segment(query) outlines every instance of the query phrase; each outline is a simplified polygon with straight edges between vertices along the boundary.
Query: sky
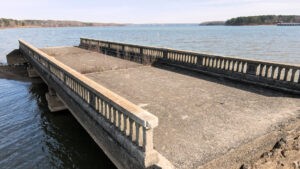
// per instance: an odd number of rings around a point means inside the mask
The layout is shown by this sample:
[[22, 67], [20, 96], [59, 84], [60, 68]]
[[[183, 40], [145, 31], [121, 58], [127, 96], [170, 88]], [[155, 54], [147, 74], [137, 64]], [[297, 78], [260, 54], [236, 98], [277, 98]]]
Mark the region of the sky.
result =
[[147, 23], [198, 23], [206, 21], [222, 20], [226, 20], [233, 17], [271, 14], [280, 15], [300, 15], [300, 0], [104, 0], [106, 1], [100, 0], [0, 0], [0, 18], [25, 19], [41, 19], [64, 20], [75, 20], [89, 22], [114, 23], [134, 23], [138, 24]]

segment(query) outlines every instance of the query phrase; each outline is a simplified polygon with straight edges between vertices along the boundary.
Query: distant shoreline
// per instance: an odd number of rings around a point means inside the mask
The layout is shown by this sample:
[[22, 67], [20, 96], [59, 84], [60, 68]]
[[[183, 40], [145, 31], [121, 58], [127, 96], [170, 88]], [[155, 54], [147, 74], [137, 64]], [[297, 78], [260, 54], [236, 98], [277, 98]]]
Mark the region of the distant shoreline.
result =
[[122, 27], [127, 25], [121, 25], [115, 26], [109, 25], [111, 26], [56, 26], [58, 27], [51, 26], [47, 27], [41, 26], [27, 26], [11, 27], [0, 27], [0, 30], [11, 29], [15, 29], [30, 28], [74, 28], [78, 27], [76, 28], [84, 27], [82, 28], [95, 27]]
[[125, 24], [111, 23], [101, 23], [87, 22], [73, 21], [53, 20], [16, 20], [12, 19], [0, 18], [0, 29], [17, 28], [38, 28], [65, 27], [97, 27], [116, 26], [125, 26]]

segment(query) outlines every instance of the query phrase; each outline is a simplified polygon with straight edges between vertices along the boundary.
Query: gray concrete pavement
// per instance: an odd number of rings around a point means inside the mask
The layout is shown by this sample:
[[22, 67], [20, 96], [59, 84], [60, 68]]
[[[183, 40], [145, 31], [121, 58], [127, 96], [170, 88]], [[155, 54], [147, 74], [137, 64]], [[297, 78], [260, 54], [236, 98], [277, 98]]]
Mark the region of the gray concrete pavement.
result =
[[133, 62], [132, 62], [118, 58], [109, 56], [95, 52], [90, 51], [82, 49], [75, 47], [50, 47], [48, 48], [42, 48], [41, 50], [49, 55], [54, 57], [58, 60], [70, 67], [83, 74], [87, 73], [96, 72], [100, 72], [109, 70], [124, 69], [132, 67], [136, 67], [143, 66], [137, 63]]

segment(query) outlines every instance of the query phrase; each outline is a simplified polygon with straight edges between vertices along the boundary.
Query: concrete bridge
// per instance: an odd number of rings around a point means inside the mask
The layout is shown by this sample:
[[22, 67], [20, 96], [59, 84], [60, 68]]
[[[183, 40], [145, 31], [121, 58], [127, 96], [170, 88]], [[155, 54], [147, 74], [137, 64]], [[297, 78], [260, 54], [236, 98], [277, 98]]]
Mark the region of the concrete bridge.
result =
[[76, 47], [55, 47], [39, 49], [19, 39], [20, 46], [19, 50], [30, 65], [29, 69], [31, 76], [39, 75], [49, 87], [47, 98], [50, 110], [57, 111], [67, 108], [118, 168], [182, 168], [186, 169], [195, 168], [239, 168], [242, 164], [258, 158], [263, 153], [271, 149], [277, 141], [299, 128], [300, 108], [300, 65], [295, 65], [269, 62], [231, 57], [212, 55], [186, 51], [113, 42], [81, 38], [80, 45]]

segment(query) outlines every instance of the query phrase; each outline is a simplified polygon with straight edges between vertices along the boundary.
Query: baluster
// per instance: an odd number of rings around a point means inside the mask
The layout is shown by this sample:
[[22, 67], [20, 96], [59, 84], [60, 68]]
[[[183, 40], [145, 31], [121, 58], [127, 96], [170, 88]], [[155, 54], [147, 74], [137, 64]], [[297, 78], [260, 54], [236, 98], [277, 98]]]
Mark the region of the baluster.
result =
[[87, 89], [85, 89], [86, 101], [88, 104], [89, 102], [89, 93]]
[[225, 70], [229, 70], [229, 65], [230, 67], [229, 63], [230, 65], [229, 60], [225, 60]]
[[121, 131], [122, 131], [122, 124], [121, 121], [122, 123], [121, 117], [121, 113], [122, 112], [118, 111], [118, 126]]
[[233, 71], [234, 67], [234, 61], [233, 60], [229, 60], [230, 64], [229, 65], [229, 70], [232, 71]]
[[190, 65], [192, 57], [191, 55], [190, 55], [185, 56], [187, 57], [187, 63], [189, 63]]
[[135, 141], [138, 146], [142, 145], [140, 143], [140, 128], [141, 126], [137, 123], [135, 123], [136, 127], [136, 141]]
[[99, 103], [98, 105], [99, 101], [98, 103], [98, 97], [96, 96], [94, 96], [95, 108], [98, 113], [99, 107]]
[[124, 131], [123, 131], [126, 136], [128, 135], [128, 119], [127, 115], [123, 114], [123, 119]]
[[215, 57], [213, 60], [213, 68], [216, 68], [217, 60]]
[[278, 73], [277, 80], [281, 80], [281, 75], [283, 68], [282, 67], [278, 67]]
[[113, 108], [113, 116], [114, 124], [117, 128], [117, 116], [116, 118], [117, 114], [116, 116], [117, 112], [115, 108]]
[[210, 59], [212, 58], [208, 57], [207, 56], [207, 60], [206, 63], [207, 61], [206, 66], [209, 67], [210, 65]]
[[265, 73], [264, 77], [268, 78], [269, 70], [270, 66], [268, 65], [266, 65], [265, 72]]
[[[243, 67], [243, 72], [246, 73], [247, 73], [248, 66], [248, 62], [246, 62]], [[256, 68], [256, 75], [257, 73], [258, 71], [259, 73], [258, 69], [258, 65]]]
[[294, 69], [293, 67], [291, 77], [291, 82], [295, 82], [295, 77], [297, 69]]
[[226, 70], [229, 70], [230, 64], [229, 60], [226, 60], [226, 65], [225, 66]]
[[237, 60], [236, 63], [235, 70], [236, 72], [240, 72], [240, 61]]
[[85, 101], [86, 101], [85, 90], [84, 86], [82, 91], [83, 99]]
[[241, 61], [240, 63], [240, 67], [239, 68], [241, 73], [243, 73], [244, 67], [244, 65], [245, 63]]
[[105, 116], [104, 113], [105, 115], [104, 108], [104, 102], [102, 98], [101, 101], [101, 113], [104, 117]]
[[220, 59], [220, 69], [224, 69], [224, 59]]
[[134, 134], [133, 130], [134, 126], [133, 128], [134, 124], [134, 122], [130, 117], [129, 119], [130, 126], [129, 135], [131, 140], [134, 141], [135, 137], [134, 139]]
[[285, 69], [283, 81], [287, 81], [288, 74], [289, 70], [288, 68], [283, 68]]
[[77, 84], [75, 93], [78, 94], [79, 92], [78, 93], [79, 89], [79, 84]]
[[234, 60], [233, 63], [233, 70], [231, 71], [237, 71], [237, 61]]
[[219, 60], [219, 64], [218, 68], [221, 69], [223, 69], [223, 59], [221, 57]]
[[259, 76], [263, 76], [264, 65], [260, 64], [260, 67]]
[[298, 71], [298, 82], [300, 85], [300, 68]]
[[271, 79], [274, 79], [274, 75], [276, 70], [276, 67], [274, 66], [272, 66]]
[[103, 112], [102, 112], [104, 117], [106, 118], [106, 101], [103, 101], [103, 105], [102, 109], [103, 107]]
[[190, 56], [186, 54], [186, 56], [185, 54], [186, 63], [190, 63]]
[[202, 62], [202, 58], [199, 57], [201, 56], [194, 56], [193, 59], [194, 64], [199, 64], [199, 66]]
[[234, 60], [232, 60], [232, 66], [231, 71], [235, 71], [235, 67], [236, 61]]
[[112, 124], [113, 121], [112, 120], [112, 113], [111, 108], [112, 108], [110, 104], [108, 104], [108, 108], [109, 120]]

